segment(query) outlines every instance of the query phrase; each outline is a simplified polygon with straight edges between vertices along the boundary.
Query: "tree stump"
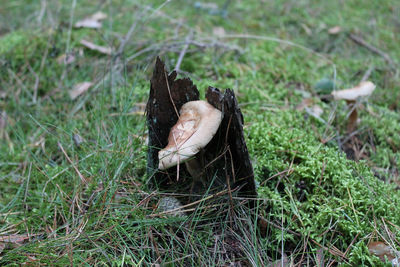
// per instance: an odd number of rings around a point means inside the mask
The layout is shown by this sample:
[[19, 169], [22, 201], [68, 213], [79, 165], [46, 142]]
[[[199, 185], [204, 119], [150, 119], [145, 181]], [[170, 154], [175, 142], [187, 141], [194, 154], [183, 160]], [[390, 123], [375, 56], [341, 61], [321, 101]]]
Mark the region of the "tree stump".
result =
[[[257, 196], [252, 165], [250, 160], [243, 133], [243, 116], [239, 107], [233, 90], [227, 89], [224, 94], [217, 88], [209, 87], [206, 94], [207, 101], [222, 112], [223, 119], [217, 132], [208, 145], [201, 150], [205, 179], [208, 188], [203, 188], [204, 192], [210, 188], [227, 189], [239, 196], [253, 198]], [[166, 72], [164, 63], [157, 57], [154, 71], [151, 80], [150, 93], [146, 108], [149, 140], [147, 170], [152, 183], [161, 190], [177, 192], [188, 192], [187, 188], [180, 186], [190, 181], [190, 176], [182, 163], [179, 169], [179, 178], [177, 182], [177, 168], [173, 167], [165, 171], [158, 171], [158, 151], [167, 145], [169, 132], [178, 119], [177, 113], [185, 102], [199, 100], [199, 91], [189, 78], [176, 79], [177, 74], [174, 70], [170, 75]]]

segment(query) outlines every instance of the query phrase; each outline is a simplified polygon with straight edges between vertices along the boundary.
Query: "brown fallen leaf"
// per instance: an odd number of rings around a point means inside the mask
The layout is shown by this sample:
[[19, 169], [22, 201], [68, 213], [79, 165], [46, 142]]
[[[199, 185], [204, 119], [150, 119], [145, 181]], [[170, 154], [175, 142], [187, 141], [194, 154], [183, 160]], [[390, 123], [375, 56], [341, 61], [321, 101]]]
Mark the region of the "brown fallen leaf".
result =
[[82, 94], [88, 90], [93, 84], [92, 82], [83, 82], [75, 85], [73, 89], [69, 91], [70, 98], [73, 100], [75, 99]]
[[341, 32], [341, 30], [342, 30], [340, 26], [335, 26], [333, 27], [329, 29], [328, 28], [328, 33], [332, 35], [335, 35]]
[[75, 23], [74, 27], [79, 28], [91, 28], [98, 29], [102, 27], [101, 19], [102, 20], [103, 20], [107, 18], [107, 14], [104, 13], [100, 11], [94, 14]]
[[112, 49], [109, 47], [100, 46], [93, 43], [84, 39], [80, 41], [81, 44], [90, 49], [107, 55], [111, 55], [112, 53]]
[[368, 249], [370, 253], [378, 257], [383, 261], [385, 261], [385, 255], [388, 261], [393, 261], [391, 260], [395, 259], [395, 254], [391, 247], [380, 241], [374, 241], [376, 242], [372, 242], [368, 245]]

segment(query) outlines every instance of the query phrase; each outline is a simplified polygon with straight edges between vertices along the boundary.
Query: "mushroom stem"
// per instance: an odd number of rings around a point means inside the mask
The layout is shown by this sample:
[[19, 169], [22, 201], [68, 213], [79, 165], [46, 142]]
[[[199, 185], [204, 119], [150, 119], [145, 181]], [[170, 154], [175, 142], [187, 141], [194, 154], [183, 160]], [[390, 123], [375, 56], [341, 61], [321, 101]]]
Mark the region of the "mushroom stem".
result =
[[347, 102], [347, 106], [348, 106], [351, 112], [348, 119], [347, 126], [347, 131], [349, 134], [355, 130], [358, 116], [357, 110], [356, 103], [355, 101], [351, 101], [349, 100], [345, 102]]
[[201, 182], [203, 186], [205, 186], [205, 182], [203, 178], [203, 165], [200, 160], [196, 157], [195, 157], [191, 159], [185, 162], [185, 163], [187, 170], [192, 177], [193, 179], [193, 183]]

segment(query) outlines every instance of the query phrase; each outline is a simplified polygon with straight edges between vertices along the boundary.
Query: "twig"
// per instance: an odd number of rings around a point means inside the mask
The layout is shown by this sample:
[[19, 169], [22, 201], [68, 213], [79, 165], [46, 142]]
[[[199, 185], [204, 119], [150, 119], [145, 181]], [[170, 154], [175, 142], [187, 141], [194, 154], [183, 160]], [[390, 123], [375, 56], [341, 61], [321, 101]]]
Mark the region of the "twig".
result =
[[260, 40], [276, 42], [299, 48], [306, 51], [316, 55], [321, 58], [332, 64], [334, 67], [334, 71], [336, 74], [336, 67], [332, 60], [331, 60], [325, 56], [309, 48], [293, 42], [273, 37], [264, 36], [247, 34], [227, 34], [222, 36], [219, 38], [230, 39], [256, 39]]
[[73, 0], [71, 6], [71, 10], [70, 14], [68, 30], [67, 37], [67, 41], [65, 54], [67, 54], [67, 56], [70, 52], [70, 46], [72, 30], [73, 21], [74, 17], [74, 13], [76, 6], [76, 0]]
[[277, 173], [271, 176], [265, 180], [260, 184], [261, 186], [265, 185], [266, 182], [272, 179], [285, 173], [286, 173], [287, 171], [289, 176], [292, 172], [294, 170], [290, 168], [288, 169], [287, 169], [283, 171]]
[[326, 247], [322, 245], [316, 241], [312, 239], [311, 240], [311, 241], [323, 249], [329, 252], [330, 253], [335, 256], [341, 257], [343, 259], [347, 260], [347, 258], [344, 254], [343, 252], [342, 252], [333, 245], [332, 244], [331, 248]]
[[349, 187], [347, 187], [347, 191], [349, 196], [351, 207], [354, 213], [355, 218], [356, 218], [357, 225], [360, 226], [358, 217], [353, 203], [352, 197], [350, 192]]
[[358, 232], [357, 234], [351, 242], [350, 244], [344, 253], [344, 256], [346, 256], [346, 255], [350, 250], [350, 249], [353, 245], [357, 238], [359, 234]]
[[190, 255], [186, 255], [180, 258], [178, 258], [174, 260], [162, 263], [165, 265], [163, 266], [168, 265], [175, 263], [176, 262], [182, 262], [180, 263], [184, 262], [183, 260], [190, 257], [191, 259], [194, 255], [192, 254], [188, 254]]
[[180, 66], [184, 57], [185, 54], [188, 48], [192, 38], [192, 31], [190, 31], [185, 40], [185, 43], [180, 53], [175, 67], [175, 71], [179, 72], [180, 70]]
[[180, 117], [177, 109], [174, 102], [172, 97], [171, 94], [169, 84], [167, 75], [165, 70], [164, 69], [164, 74], [166, 82], [166, 84], [167, 86], [170, 99], [171, 102], [173, 106], [175, 111], [178, 118], [179, 120], [179, 116]]
[[41, 24], [43, 18], [46, 10], [47, 2], [46, 0], [41, 0], [41, 8], [38, 16], [37, 21]]
[[153, 229], [150, 225], [149, 230], [149, 237], [154, 250], [156, 252], [157, 258], [155, 262], [160, 262], [158, 261], [162, 258], [161, 257], [157, 244], [157, 243], [154, 238], [153, 233]]
[[69, 157], [65, 150], [64, 149], [60, 142], [58, 142], [58, 146], [61, 150], [65, 156], [68, 162], [71, 164], [75, 171], [77, 173], [81, 180], [85, 185], [87, 184], [87, 180], [81, 173]]
[[265, 218], [260, 215], [258, 215], [259, 218], [269, 224], [270, 224], [276, 228], [278, 228], [278, 229], [287, 231], [287, 232], [299, 237], [301, 236], [301, 234], [289, 229], [284, 228], [283, 225], [281, 226], [276, 223], [272, 222]]
[[370, 66], [367, 70], [363, 76], [361, 80], [361, 82], [366, 81], [370, 76], [373, 70], [374, 70], [374, 66]]
[[228, 189], [227, 189], [228, 191], [230, 207], [230, 224], [232, 228], [233, 226], [232, 218], [234, 214], [234, 205], [232, 197], [231, 187], [230, 182], [230, 178], [228, 174], [228, 168], [226, 166], [227, 164], [226, 153], [224, 157], [225, 163], [225, 171], [226, 181]]
[[118, 58], [122, 53], [126, 45], [130, 39], [138, 23], [138, 20], [136, 20], [131, 26], [127, 33], [121, 42], [121, 43], [118, 49], [116, 54], [116, 58]]
[[366, 48], [372, 52], [377, 54], [384, 58], [390, 65], [395, 65], [394, 63], [388, 54], [373, 46], [360, 37], [354, 34], [349, 34], [349, 38], [356, 43]]

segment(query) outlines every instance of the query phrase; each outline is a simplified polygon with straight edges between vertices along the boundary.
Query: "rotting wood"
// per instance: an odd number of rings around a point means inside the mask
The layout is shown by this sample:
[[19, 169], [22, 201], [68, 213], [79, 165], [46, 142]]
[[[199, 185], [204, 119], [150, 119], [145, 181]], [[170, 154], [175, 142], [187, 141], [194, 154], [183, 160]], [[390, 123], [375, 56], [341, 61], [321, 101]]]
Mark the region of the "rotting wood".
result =
[[[223, 119], [218, 131], [208, 145], [200, 152], [203, 166], [203, 174], [208, 185], [213, 181], [213, 185], [226, 187], [228, 178], [231, 189], [239, 187], [238, 196], [255, 197], [256, 193], [253, 170], [243, 133], [243, 117], [233, 90], [227, 89], [224, 94], [217, 88], [209, 87], [206, 94], [207, 101], [216, 108], [222, 111]], [[173, 191], [175, 182], [180, 184], [182, 180], [176, 181], [177, 173], [177, 168], [171, 168], [166, 171], [158, 171], [158, 151], [167, 145], [170, 130], [177, 121], [178, 117], [175, 110], [180, 110], [183, 104], [189, 101], [199, 100], [199, 93], [196, 87], [189, 78], [176, 79], [177, 75], [175, 71], [168, 75], [163, 62], [157, 57], [151, 82], [149, 100], [146, 106], [149, 142], [147, 170], [153, 184], [157, 186], [162, 190], [168, 190]], [[182, 164], [179, 176], [189, 176]]]

